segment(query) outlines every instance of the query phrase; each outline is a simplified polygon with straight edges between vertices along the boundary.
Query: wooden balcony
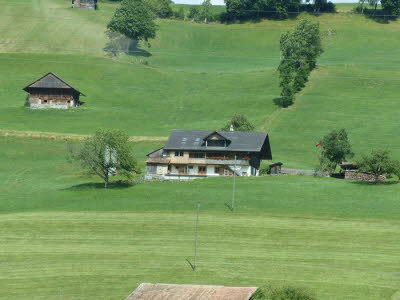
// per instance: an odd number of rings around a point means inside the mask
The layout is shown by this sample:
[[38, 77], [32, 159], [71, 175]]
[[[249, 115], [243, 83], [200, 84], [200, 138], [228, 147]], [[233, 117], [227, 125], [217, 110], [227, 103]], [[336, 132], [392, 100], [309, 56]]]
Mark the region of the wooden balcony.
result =
[[171, 157], [168, 159], [170, 159], [169, 163], [172, 164], [180, 164], [191, 165], [189, 164], [198, 165], [239, 165], [245, 165], [243, 166], [249, 165], [249, 160], [236, 160], [226, 159], [220, 159], [204, 158], [200, 158], [178, 157]]
[[149, 157], [146, 162], [149, 163], [156, 163], [165, 164], [169, 164], [171, 159], [170, 157]]

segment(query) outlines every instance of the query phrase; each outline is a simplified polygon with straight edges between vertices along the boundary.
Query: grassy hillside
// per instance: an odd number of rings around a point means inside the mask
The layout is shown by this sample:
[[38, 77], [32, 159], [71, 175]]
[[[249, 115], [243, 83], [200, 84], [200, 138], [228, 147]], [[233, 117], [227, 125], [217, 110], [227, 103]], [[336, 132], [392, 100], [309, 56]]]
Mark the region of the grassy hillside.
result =
[[[236, 212], [232, 213], [223, 205], [231, 200], [232, 178], [210, 179], [182, 183], [166, 182], [140, 183], [133, 186], [117, 186], [105, 191], [98, 179], [89, 177], [66, 161], [65, 143], [38, 139], [0, 138], [0, 173], [4, 179], [0, 184], [0, 257], [2, 268], [0, 279], [0, 299], [19, 299], [30, 293], [33, 299], [122, 299], [141, 282], [167, 282], [209, 284], [244, 285], [287, 284], [306, 287], [312, 290], [322, 299], [387, 299], [398, 290], [399, 276], [396, 262], [399, 258], [400, 243], [396, 237], [400, 232], [400, 207], [397, 200], [398, 184], [378, 185], [359, 184], [340, 180], [297, 176], [281, 177], [239, 178], [237, 182]], [[192, 257], [193, 244], [194, 208], [197, 201], [201, 201], [198, 271], [193, 272], [185, 260]], [[133, 145], [136, 152], [141, 154], [158, 145], [152, 143], [137, 143]]]
[[[157, 182], [129, 187], [122, 184], [106, 192], [97, 177], [91, 177], [80, 170], [79, 165], [73, 165], [67, 162], [68, 151], [65, 143], [39, 139], [0, 138], [1, 156], [1, 171], [6, 179], [0, 185], [2, 191], [1, 212], [42, 211], [146, 211], [150, 210], [163, 211], [188, 211], [200, 200], [204, 209], [214, 211], [226, 211], [225, 203], [230, 203], [232, 187], [232, 178], [209, 179], [183, 183]], [[259, 213], [300, 215], [308, 217], [327, 217], [387, 219], [400, 220], [400, 207], [395, 196], [399, 189], [396, 180], [385, 185], [375, 185], [351, 183], [346, 181], [304, 176], [296, 177], [251, 177], [241, 179], [237, 186], [238, 213]], [[137, 156], [143, 156], [152, 149], [159, 146], [161, 142], [141, 142], [131, 144]]]
[[[297, 20], [277, 21], [228, 25], [159, 20], [159, 33], [149, 48], [142, 44], [131, 53], [112, 57], [103, 50], [107, 45], [105, 26], [117, 4], [101, 1], [99, 11], [69, 9], [70, 0], [0, 0], [0, 238], [0, 299], [81, 299], [123, 299], [141, 282], [163, 282], [239, 285], [286, 284], [308, 287], [324, 300], [354, 299], [361, 300], [389, 299], [400, 290], [399, 255], [400, 211], [398, 181], [391, 181], [384, 185], [372, 185], [332, 179], [296, 176], [284, 177], [237, 178], [237, 210], [231, 214], [224, 205], [231, 200], [232, 178], [207, 179], [190, 182], [146, 182], [130, 186], [114, 184], [112, 189], [104, 190], [100, 181], [67, 162], [66, 144], [61, 139], [69, 134], [90, 134], [99, 127], [120, 128], [134, 136], [163, 137], [175, 128], [198, 129], [218, 129], [235, 113], [246, 114], [258, 129], [270, 132], [274, 161], [283, 161], [286, 166], [313, 168], [317, 157], [315, 143], [331, 129], [347, 128], [356, 153], [362, 154], [373, 148], [388, 148], [400, 159], [400, 142], [398, 135], [399, 32], [400, 22], [380, 24], [366, 18], [349, 14], [352, 5], [340, 5], [340, 15], [299, 16], [321, 22], [325, 50], [307, 85], [291, 109], [279, 109], [272, 104], [272, 99], [279, 95], [276, 68], [279, 62], [279, 35], [294, 26]], [[20, 89], [50, 70], [86, 94], [83, 107], [66, 111], [32, 111], [23, 107], [26, 94]], [[198, 271], [192, 272], [185, 259], [191, 258], [193, 249], [194, 206], [200, 199], [201, 205], [199, 261]], [[160, 139], [131, 143], [142, 169], [146, 154], [164, 143]], [[31, 131], [46, 132], [46, 138], [27, 138]], [[7, 131], [21, 131], [20, 138], [2, 136]]]
[[[211, 25], [165, 20], [159, 20], [159, 32], [150, 49], [143, 45], [136, 49], [141, 55], [122, 55], [118, 58], [108, 58], [103, 50], [107, 45], [105, 26], [116, 4], [102, 3], [99, 11], [73, 10], [69, 8], [69, 1], [35, 0], [28, 2], [18, 0], [4, 6], [0, 14], [0, 61], [1, 102], [0, 127], [4, 129], [47, 131], [74, 133], [90, 133], [102, 126], [122, 128], [132, 135], [167, 135], [173, 128], [219, 128], [234, 113], [244, 113], [257, 125], [257, 129], [270, 131], [275, 158], [293, 166], [312, 168], [315, 164], [314, 143], [332, 128], [346, 127], [358, 153], [363, 153], [378, 147], [391, 149], [396, 155], [400, 156], [400, 142], [396, 138], [398, 70], [399, 57], [396, 53], [400, 42], [396, 37], [400, 29], [400, 23], [380, 24], [361, 16], [343, 14], [314, 17], [303, 15], [298, 18], [309, 18], [321, 22], [325, 51], [307, 86], [299, 96], [295, 107], [283, 110], [275, 107], [271, 100], [279, 94], [276, 70], [279, 60], [278, 42], [280, 34], [294, 26], [296, 20], [280, 21], [264, 21], [259, 23], [226, 25], [216, 24]], [[53, 71], [87, 94], [84, 107], [68, 112], [50, 111], [32, 112], [23, 107], [25, 93], [20, 89], [47, 71]], [[146, 61], [148, 66], [140, 63]]]

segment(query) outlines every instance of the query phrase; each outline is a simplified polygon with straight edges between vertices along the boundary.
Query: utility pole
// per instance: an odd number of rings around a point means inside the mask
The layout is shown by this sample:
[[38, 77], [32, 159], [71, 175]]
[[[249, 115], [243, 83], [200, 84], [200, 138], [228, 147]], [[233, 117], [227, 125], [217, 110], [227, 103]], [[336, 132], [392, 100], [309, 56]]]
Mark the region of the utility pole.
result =
[[199, 220], [200, 204], [200, 200], [197, 205], [196, 213], [195, 232], [194, 252], [194, 263], [192, 264], [189, 259], [186, 259], [186, 260], [189, 264], [194, 272], [195, 271], [196, 271], [197, 256], [198, 238], [198, 226]]
[[198, 226], [199, 220], [200, 204], [200, 200], [197, 205], [196, 219], [195, 232], [195, 240], [194, 257], [194, 262], [193, 271], [197, 270], [196, 269], [197, 256], [198, 238]]
[[236, 182], [236, 168], [237, 160], [237, 156], [235, 153], [235, 158], [233, 179], [233, 189], [232, 194], [231, 207], [231, 211], [234, 211], [235, 198]]

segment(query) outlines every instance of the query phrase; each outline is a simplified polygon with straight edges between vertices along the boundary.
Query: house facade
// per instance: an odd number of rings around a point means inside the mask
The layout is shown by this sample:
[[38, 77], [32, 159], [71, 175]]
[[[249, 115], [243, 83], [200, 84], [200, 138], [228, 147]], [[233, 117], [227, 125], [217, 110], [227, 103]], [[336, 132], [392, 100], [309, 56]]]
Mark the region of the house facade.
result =
[[271, 160], [272, 156], [268, 134], [266, 133], [238, 131], [214, 131], [192, 130], [174, 130], [171, 134], [165, 146], [152, 152], [147, 155], [147, 178], [174, 179], [191, 179], [201, 177], [231, 176], [235, 174], [237, 176], [258, 176], [260, 165], [262, 160]]
[[80, 8], [93, 9], [97, 9], [97, 0], [72, 0], [72, 7], [75, 8]]
[[53, 73], [49, 73], [22, 89], [29, 94], [28, 96], [28, 100], [30, 108], [35, 109], [51, 108], [60, 109], [66, 109], [77, 106], [81, 105], [79, 98], [82, 93], [64, 81]]

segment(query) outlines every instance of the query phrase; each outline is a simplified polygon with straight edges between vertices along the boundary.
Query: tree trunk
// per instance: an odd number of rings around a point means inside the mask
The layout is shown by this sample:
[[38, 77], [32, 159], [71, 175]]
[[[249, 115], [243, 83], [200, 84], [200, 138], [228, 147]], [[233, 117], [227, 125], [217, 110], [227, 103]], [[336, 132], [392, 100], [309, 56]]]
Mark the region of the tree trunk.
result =
[[105, 185], [104, 186], [106, 190], [108, 188], [109, 178], [108, 173], [105, 177]]

